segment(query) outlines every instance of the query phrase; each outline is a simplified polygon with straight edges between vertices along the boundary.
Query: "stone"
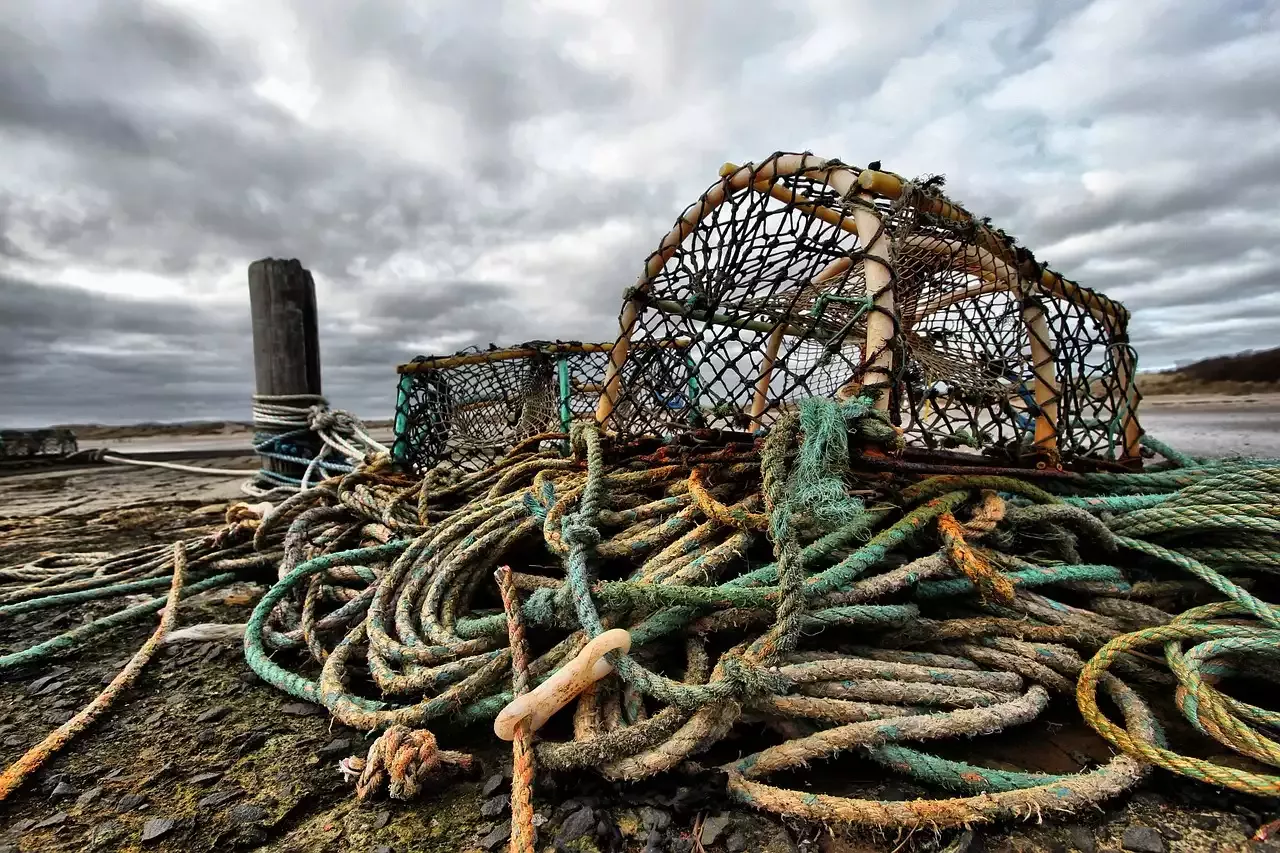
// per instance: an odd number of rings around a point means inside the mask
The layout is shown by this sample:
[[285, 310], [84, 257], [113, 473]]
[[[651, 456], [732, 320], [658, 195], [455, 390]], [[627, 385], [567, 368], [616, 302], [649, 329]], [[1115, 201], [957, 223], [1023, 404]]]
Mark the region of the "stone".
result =
[[641, 808], [640, 814], [643, 825], [647, 828], [654, 829], [661, 831], [666, 830], [670, 825], [672, 821], [671, 815], [665, 811], [651, 807], [647, 806]]
[[592, 808], [588, 806], [583, 806], [566, 817], [561, 824], [557, 838], [562, 843], [571, 842], [586, 835], [592, 831], [595, 825], [595, 816]]
[[229, 813], [229, 818], [232, 824], [240, 826], [246, 826], [259, 824], [266, 819], [267, 813], [265, 809], [253, 804], [241, 804], [232, 808]]
[[79, 796], [80, 792], [76, 787], [64, 780], [58, 782], [50, 795], [50, 801]]
[[269, 738], [268, 732], [263, 731], [252, 731], [244, 735], [240, 744], [237, 748], [237, 755], [242, 757], [255, 752], [263, 746]]
[[38, 697], [47, 696], [56, 692], [64, 687], [66, 683], [65, 681], [55, 681], [45, 685], [38, 691], [34, 695]]
[[145, 823], [142, 830], [141, 841], [145, 843], [156, 840], [166, 835], [175, 828], [175, 821], [168, 818], [152, 818]]
[[166, 713], [165, 709], [161, 709], [154, 712], [147, 717], [144, 721], [144, 725], [150, 727], [155, 725], [163, 719]]
[[1122, 849], [1134, 853], [1164, 853], [1165, 849], [1164, 841], [1160, 833], [1153, 828], [1136, 826], [1126, 828], [1122, 835], [1121, 843]]
[[371, 827], [375, 830], [379, 830], [383, 828], [389, 823], [391, 817], [391, 813], [388, 809], [378, 812]]
[[490, 818], [494, 818], [502, 814], [506, 809], [509, 803], [509, 796], [506, 794], [500, 794], [486, 800], [481, 806], [480, 812], [483, 817]]
[[348, 738], [334, 738], [327, 743], [316, 750], [316, 755], [323, 760], [341, 756], [344, 757], [351, 753], [351, 740]]
[[1198, 814], [1191, 816], [1190, 820], [1195, 826], [1206, 831], [1212, 831], [1218, 829], [1221, 823], [1221, 817], [1211, 814]]
[[117, 804], [116, 810], [121, 813], [132, 811], [143, 805], [147, 799], [145, 795], [134, 793], [128, 793], [123, 795]]
[[510, 831], [511, 827], [509, 822], [502, 822], [483, 838], [480, 843], [487, 850], [492, 850], [496, 848], [504, 842], [510, 837]]
[[481, 790], [482, 796], [488, 797], [492, 795], [498, 788], [502, 786], [505, 780], [503, 775], [499, 773], [494, 773], [485, 780]]
[[740, 831], [736, 831], [730, 835], [726, 842], [726, 849], [731, 853], [741, 853], [747, 849], [748, 841], [745, 835]]
[[75, 803], [76, 807], [82, 809], [93, 803], [102, 793], [104, 788], [100, 785], [89, 789], [82, 793], [78, 796]]
[[198, 809], [216, 808], [236, 798], [241, 793], [238, 791], [223, 791], [209, 794], [199, 800], [196, 805]]
[[195, 785], [202, 785], [216, 781], [222, 777], [223, 773], [215, 771], [197, 773], [187, 780], [188, 784]]
[[217, 721], [227, 715], [231, 710], [229, 706], [223, 705], [217, 705], [206, 710], [197, 716], [195, 720], [195, 724], [203, 724]]
[[1182, 840], [1183, 834], [1178, 830], [1171, 826], [1163, 826], [1158, 829], [1160, 833], [1166, 840], [1173, 841], [1177, 841]]
[[1067, 828], [1067, 835], [1074, 849], [1083, 853], [1095, 853], [1096, 849], [1096, 844], [1092, 833], [1088, 828], [1078, 825], [1073, 825]]
[[727, 814], [719, 814], [706, 818], [703, 822], [699, 839], [702, 846], [709, 846], [714, 844], [729, 826], [732, 818]]
[[15, 734], [16, 735], [11, 735], [5, 738], [3, 742], [4, 746], [12, 748], [23, 746], [25, 739], [20, 736]]
[[280, 712], [286, 715], [301, 717], [315, 716], [325, 713], [325, 708], [308, 702], [294, 702], [292, 703], [287, 703], [280, 708]]
[[65, 823], [69, 816], [66, 812], [60, 811], [40, 821], [34, 825], [33, 829], [43, 829], [56, 827]]

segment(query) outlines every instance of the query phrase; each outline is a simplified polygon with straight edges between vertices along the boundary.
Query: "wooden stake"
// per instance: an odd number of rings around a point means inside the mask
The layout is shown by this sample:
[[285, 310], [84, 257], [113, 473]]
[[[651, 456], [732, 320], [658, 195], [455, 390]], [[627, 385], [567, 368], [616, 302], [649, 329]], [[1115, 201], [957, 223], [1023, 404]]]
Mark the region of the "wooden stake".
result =
[[[311, 273], [297, 260], [265, 259], [251, 263], [248, 273], [252, 321], [256, 390], [257, 394], [271, 396], [298, 395], [322, 395], [315, 286]], [[268, 458], [263, 460], [266, 470], [300, 478], [304, 469], [296, 464]], [[313, 453], [319, 449], [318, 440], [311, 436], [300, 437], [299, 444], [314, 443]]]
[[[853, 215], [862, 240], [870, 239], [870, 244], [864, 242], [862, 264], [866, 293], [873, 298], [874, 309], [868, 314], [866, 345], [863, 354], [862, 385], [891, 382], [893, 374], [893, 356], [891, 345], [894, 332], [895, 296], [891, 287], [892, 277], [888, 262], [890, 247], [887, 230], [883, 228], [881, 218], [872, 206], [874, 196], [865, 191], [857, 193], [856, 198], [867, 203], [854, 206]], [[875, 407], [881, 411], [888, 411], [891, 394], [888, 388], [876, 400]]]
[[784, 336], [786, 324], [779, 324], [770, 335], [761, 368], [761, 372], [756, 385], [755, 393], [750, 413], [751, 418], [750, 429], [753, 432], [761, 427], [761, 418], [768, 405], [768, 396], [773, 368]]
[[1059, 452], [1057, 431], [1059, 388], [1057, 381], [1052, 339], [1043, 307], [1034, 302], [1028, 302], [1024, 307], [1022, 313], [1029, 335], [1034, 382], [1033, 393], [1039, 411], [1035, 424], [1033, 443], [1038, 453], [1056, 462]]

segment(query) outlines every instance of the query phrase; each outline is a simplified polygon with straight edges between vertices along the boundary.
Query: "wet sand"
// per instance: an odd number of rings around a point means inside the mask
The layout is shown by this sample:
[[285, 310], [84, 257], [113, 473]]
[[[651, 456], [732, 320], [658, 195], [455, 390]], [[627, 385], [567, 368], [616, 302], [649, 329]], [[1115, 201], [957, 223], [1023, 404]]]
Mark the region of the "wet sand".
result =
[[1154, 397], [1144, 400], [1139, 411], [1140, 420], [1147, 433], [1178, 450], [1194, 456], [1222, 457], [1238, 454], [1256, 457], [1280, 457], [1280, 393], [1239, 398], [1207, 397]]

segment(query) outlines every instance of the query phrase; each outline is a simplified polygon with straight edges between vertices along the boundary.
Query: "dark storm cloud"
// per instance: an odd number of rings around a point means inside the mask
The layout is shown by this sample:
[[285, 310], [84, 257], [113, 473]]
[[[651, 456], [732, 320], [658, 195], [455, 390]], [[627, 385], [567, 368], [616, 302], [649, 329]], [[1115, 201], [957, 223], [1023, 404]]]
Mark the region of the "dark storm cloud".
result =
[[[606, 340], [614, 336], [620, 298], [677, 214], [710, 184], [721, 161], [758, 159], [781, 147], [948, 173], [961, 201], [1015, 234], [1065, 273], [1128, 301], [1145, 364], [1165, 363], [1194, 346], [1240, 349], [1274, 340], [1266, 295], [1280, 267], [1274, 248], [1280, 183], [1277, 20], [1273, 5], [1246, 3], [1145, 17], [1115, 0], [1022, 4], [979, 12], [947, 0], [915, 4], [910, 15], [883, 3], [817, 0], [589, 5], [475, 0], [464, 4], [269, 0], [186, 9], [181, 2], [13, 0], [0, 28], [0, 315], [0, 421], [242, 416], [252, 389], [244, 267], [256, 257], [298, 257], [317, 274], [326, 393], [337, 404], [380, 416], [390, 407], [394, 365], [417, 354], [551, 337]], [[137, 296], [117, 296], [136, 272]], [[1214, 334], [1187, 334], [1196, 322]]]

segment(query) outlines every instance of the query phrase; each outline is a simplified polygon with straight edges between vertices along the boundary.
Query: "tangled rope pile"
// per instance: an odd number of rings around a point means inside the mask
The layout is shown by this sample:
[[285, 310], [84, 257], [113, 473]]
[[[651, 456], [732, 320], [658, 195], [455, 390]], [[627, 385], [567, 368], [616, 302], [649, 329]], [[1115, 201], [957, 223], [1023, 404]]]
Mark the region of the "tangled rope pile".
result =
[[264, 464], [252, 480], [244, 485], [245, 493], [255, 498], [270, 500], [307, 488], [321, 479], [352, 471], [356, 465], [378, 454], [388, 454], [388, 448], [373, 438], [358, 418], [348, 412], [330, 409], [324, 396], [300, 394], [296, 395], [255, 395], [253, 399], [254, 451], [261, 459], [295, 464], [305, 469], [301, 477], [295, 477]]
[[[734, 798], [760, 809], [813, 819], [890, 826], [945, 826], [1079, 809], [1134, 786], [1152, 763], [1252, 793], [1275, 794], [1276, 777], [1181, 757], [1170, 750], [1144, 696], [1176, 681], [1178, 705], [1197, 729], [1258, 762], [1275, 765], [1272, 711], [1227, 697], [1213, 685], [1225, 675], [1266, 676], [1276, 652], [1275, 609], [1247, 588], [1276, 569], [1280, 543], [1280, 469], [1260, 462], [1164, 463], [1141, 473], [1042, 473], [1034, 486], [1024, 472], [923, 474], [921, 464], [891, 466], [898, 435], [865, 401], [809, 401], [756, 443], [609, 448], [589, 426], [576, 430], [568, 459], [532, 440], [488, 470], [447, 481], [398, 479], [375, 464], [301, 495], [290, 513], [273, 514], [268, 525], [288, 525], [280, 582], [258, 603], [245, 636], [246, 657], [259, 676], [294, 696], [321, 704], [347, 725], [366, 730], [467, 724], [492, 719], [528, 684], [535, 688], [575, 659], [589, 640], [614, 627], [629, 630], [633, 651], [609, 656], [616, 671], [578, 696], [569, 740], [537, 739], [516, 780], [531, 780], [532, 761], [549, 770], [591, 768], [616, 781], [645, 778], [711, 752], [741, 723], [764, 723], [783, 740], [723, 766]], [[1077, 697], [1085, 719], [1124, 752], [1103, 766], [1070, 776], [984, 768], [930, 754], [908, 744], [994, 733], [1036, 719], [1055, 697]], [[859, 800], [777, 788], [766, 777], [855, 747], [890, 769], [960, 796], [906, 801]], [[1103, 715], [1095, 695], [1100, 687], [1123, 717], [1122, 726]], [[1225, 597], [1175, 618], [1166, 607]], [[1167, 672], [1141, 648], [1164, 644]]]
[[[488, 469], [468, 474], [439, 468], [420, 478], [395, 472], [385, 456], [317, 484], [206, 542], [187, 543], [192, 589], [221, 581], [252, 561], [279, 578], [256, 605], [244, 635], [246, 660], [260, 677], [295, 697], [320, 704], [344, 724], [380, 734], [365, 758], [344, 761], [362, 799], [382, 790], [404, 798], [469, 756], [438, 749], [435, 733], [508, 715], [515, 754], [512, 850], [533, 850], [532, 771], [594, 770], [610, 780], [633, 780], [714, 762], [727, 774], [729, 795], [754, 808], [808, 819], [888, 827], [953, 826], [1078, 810], [1130, 789], [1154, 766], [1265, 797], [1278, 794], [1277, 712], [1223, 693], [1223, 678], [1276, 682], [1277, 608], [1260, 596], [1280, 568], [1280, 463], [1247, 461], [1201, 462], [1172, 454], [1142, 473], [1021, 471], [901, 458], [899, 433], [864, 399], [807, 401], [760, 439], [696, 433], [671, 443], [609, 444], [589, 425], [528, 439]], [[923, 750], [927, 742], [987, 735], [1029, 723], [1061, 701], [1077, 702], [1084, 719], [1122, 752], [1073, 776], [985, 767]], [[48, 560], [0, 574], [0, 608], [48, 606], [163, 585], [174, 563], [154, 548], [119, 557]], [[778, 787], [768, 778], [851, 749], [939, 794], [935, 799], [860, 799]], [[624, 628], [630, 650], [609, 652], [606, 677], [588, 680], [564, 726], [534, 733], [545, 715], [513, 709], [580, 662], [584, 647]], [[1232, 767], [1173, 749], [1148, 703], [1171, 698], [1193, 728], [1253, 764]], [[773, 734], [745, 757], [726, 742], [761, 726]], [[26, 650], [16, 666], [49, 652]]]

